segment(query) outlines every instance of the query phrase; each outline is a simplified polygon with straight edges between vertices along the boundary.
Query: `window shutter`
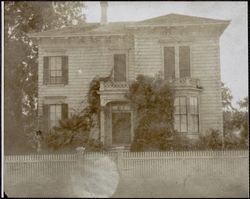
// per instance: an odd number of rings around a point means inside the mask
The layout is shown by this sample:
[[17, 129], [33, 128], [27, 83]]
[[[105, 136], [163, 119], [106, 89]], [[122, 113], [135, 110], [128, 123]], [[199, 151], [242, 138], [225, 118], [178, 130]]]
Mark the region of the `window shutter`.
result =
[[49, 105], [45, 104], [43, 104], [43, 127], [45, 131], [48, 131], [49, 127]]
[[179, 66], [180, 74], [180, 78], [185, 77], [190, 77], [190, 47], [188, 46], [180, 46], [179, 49]]
[[68, 104], [62, 104], [62, 120], [65, 119], [69, 118], [68, 117]]
[[114, 81], [119, 82], [125, 82], [126, 80], [126, 55], [124, 54], [115, 54], [114, 57]]
[[43, 56], [43, 82], [45, 85], [48, 84], [49, 76], [49, 57], [45, 56], [44, 58]]
[[175, 48], [173, 47], [164, 47], [164, 75], [165, 79], [172, 79], [170, 78], [174, 79], [175, 77]]
[[68, 56], [62, 56], [62, 74], [63, 82], [65, 85], [68, 84]]

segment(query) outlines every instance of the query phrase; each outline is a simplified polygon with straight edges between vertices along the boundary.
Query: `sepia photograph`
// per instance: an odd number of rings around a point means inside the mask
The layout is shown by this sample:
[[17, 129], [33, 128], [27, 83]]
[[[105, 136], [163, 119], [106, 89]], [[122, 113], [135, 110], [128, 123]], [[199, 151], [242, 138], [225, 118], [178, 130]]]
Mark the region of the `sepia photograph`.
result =
[[1, 6], [1, 50], [2, 65], [1, 94], [1, 179], [2, 197], [49, 198], [249, 198], [249, 113], [248, 84], [248, 1], [2, 1]]

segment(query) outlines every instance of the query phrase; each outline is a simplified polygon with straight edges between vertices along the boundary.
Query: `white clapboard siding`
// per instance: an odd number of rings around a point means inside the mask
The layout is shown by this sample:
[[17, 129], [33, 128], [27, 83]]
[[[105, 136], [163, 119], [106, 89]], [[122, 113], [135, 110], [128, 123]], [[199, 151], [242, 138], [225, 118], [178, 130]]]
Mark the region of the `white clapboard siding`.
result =
[[[112, 69], [112, 54], [116, 50], [109, 50], [106, 46], [98, 44], [99, 43], [88, 45], [83, 45], [80, 43], [65, 41], [57, 42], [59, 41], [55, 40], [49, 42], [45, 40], [41, 42], [39, 49], [39, 61], [38, 96], [38, 103], [39, 115], [41, 115], [42, 109], [43, 99], [47, 96], [66, 96], [65, 103], [68, 103], [69, 110], [71, 113], [73, 109], [79, 109], [84, 106], [80, 103], [85, 100], [88, 91], [90, 82], [95, 76], [104, 77], [109, 76]], [[43, 85], [43, 56], [51, 56], [53, 55], [67, 55], [69, 67], [68, 71], [69, 75], [68, 81], [68, 85], [52, 86], [54, 85]], [[134, 78], [134, 68], [133, 64], [134, 60], [134, 51], [132, 46], [128, 51], [128, 69], [129, 79]]]
[[193, 76], [200, 79], [200, 84], [202, 85], [203, 89], [201, 96], [200, 103], [200, 119], [201, 129], [203, 132], [210, 128], [217, 129], [223, 132], [222, 125], [223, 121], [222, 120], [222, 113], [221, 90], [221, 81], [220, 72], [219, 49], [219, 42], [216, 38], [213, 42], [209, 41], [200, 41], [196, 43], [192, 46], [192, 62]]
[[[85, 105], [80, 102], [86, 101], [86, 97], [90, 82], [96, 75], [100, 76], [108, 76], [112, 68], [112, 53], [116, 52], [120, 52], [122, 44], [117, 48], [110, 50], [108, 46], [98, 42], [92, 43], [87, 38], [87, 42], [81, 44], [81, 39], [77, 42], [69, 39], [62, 40], [56, 39], [50, 41], [45, 39], [40, 41], [39, 56], [38, 101], [39, 115], [42, 111], [43, 99], [47, 96], [66, 96], [65, 103], [68, 103], [70, 113], [75, 109], [81, 109]], [[210, 128], [217, 129], [222, 131], [222, 114], [221, 91], [220, 66], [219, 39], [210, 37], [197, 37], [189, 43], [191, 46], [191, 71], [192, 77], [200, 79], [200, 84], [203, 88], [200, 99], [200, 121], [201, 131], [204, 132]], [[129, 80], [133, 80], [139, 74], [141, 74], [153, 76], [160, 71], [163, 71], [163, 57], [162, 50], [163, 46], [169, 44], [159, 42], [163, 38], [159, 35], [149, 36], [148, 37], [137, 35], [133, 38], [130, 38], [128, 43], [129, 49], [127, 49], [128, 55], [128, 70]], [[69, 81], [68, 85], [62, 86], [49, 86], [43, 85], [43, 56], [48, 56], [50, 55], [67, 55], [69, 59]]]

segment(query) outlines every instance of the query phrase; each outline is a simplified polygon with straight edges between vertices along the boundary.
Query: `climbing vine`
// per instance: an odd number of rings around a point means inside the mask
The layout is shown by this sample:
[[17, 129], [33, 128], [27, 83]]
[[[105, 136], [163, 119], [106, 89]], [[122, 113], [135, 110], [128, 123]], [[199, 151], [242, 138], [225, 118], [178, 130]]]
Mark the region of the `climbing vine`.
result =
[[87, 95], [87, 106], [82, 110], [75, 113], [68, 118], [59, 121], [59, 126], [52, 128], [54, 129], [48, 133], [47, 140], [48, 147], [56, 150], [61, 149], [74, 148], [78, 146], [85, 146], [87, 150], [99, 150], [103, 149], [103, 145], [101, 144], [99, 140], [93, 139], [90, 136], [91, 129], [97, 125], [96, 127], [99, 128], [100, 120], [100, 113], [101, 109], [100, 100], [100, 95], [98, 94], [100, 87], [100, 81], [108, 81], [111, 77], [95, 77], [90, 83], [89, 89]]
[[174, 91], [162, 78], [158, 77], [154, 78], [142, 75], [139, 75], [134, 82], [130, 85], [129, 90], [127, 97], [136, 113], [137, 122], [136, 123], [134, 140], [132, 144], [131, 150], [135, 151], [148, 150], [163, 150], [168, 148], [169, 140], [172, 136], [174, 131], [174, 119], [173, 115], [174, 111]]

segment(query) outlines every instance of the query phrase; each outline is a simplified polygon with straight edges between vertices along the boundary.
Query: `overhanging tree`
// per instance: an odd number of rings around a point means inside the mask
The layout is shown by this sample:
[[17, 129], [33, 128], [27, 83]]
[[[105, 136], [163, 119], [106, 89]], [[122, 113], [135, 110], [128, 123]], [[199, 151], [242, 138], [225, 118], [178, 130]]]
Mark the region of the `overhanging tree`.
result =
[[82, 2], [55, 2], [16, 1], [4, 2], [4, 61], [5, 59], [4, 68], [4, 120], [5, 150], [8, 154], [12, 150], [20, 151], [27, 142], [28, 144], [24, 131], [24, 127], [29, 125], [36, 118], [37, 81], [38, 72], [37, 51], [38, 51], [37, 46], [26, 34], [32, 32], [37, 32], [61, 27], [71, 25], [74, 20], [78, 20], [79, 23], [83, 23], [85, 19], [81, 9], [85, 6]]

